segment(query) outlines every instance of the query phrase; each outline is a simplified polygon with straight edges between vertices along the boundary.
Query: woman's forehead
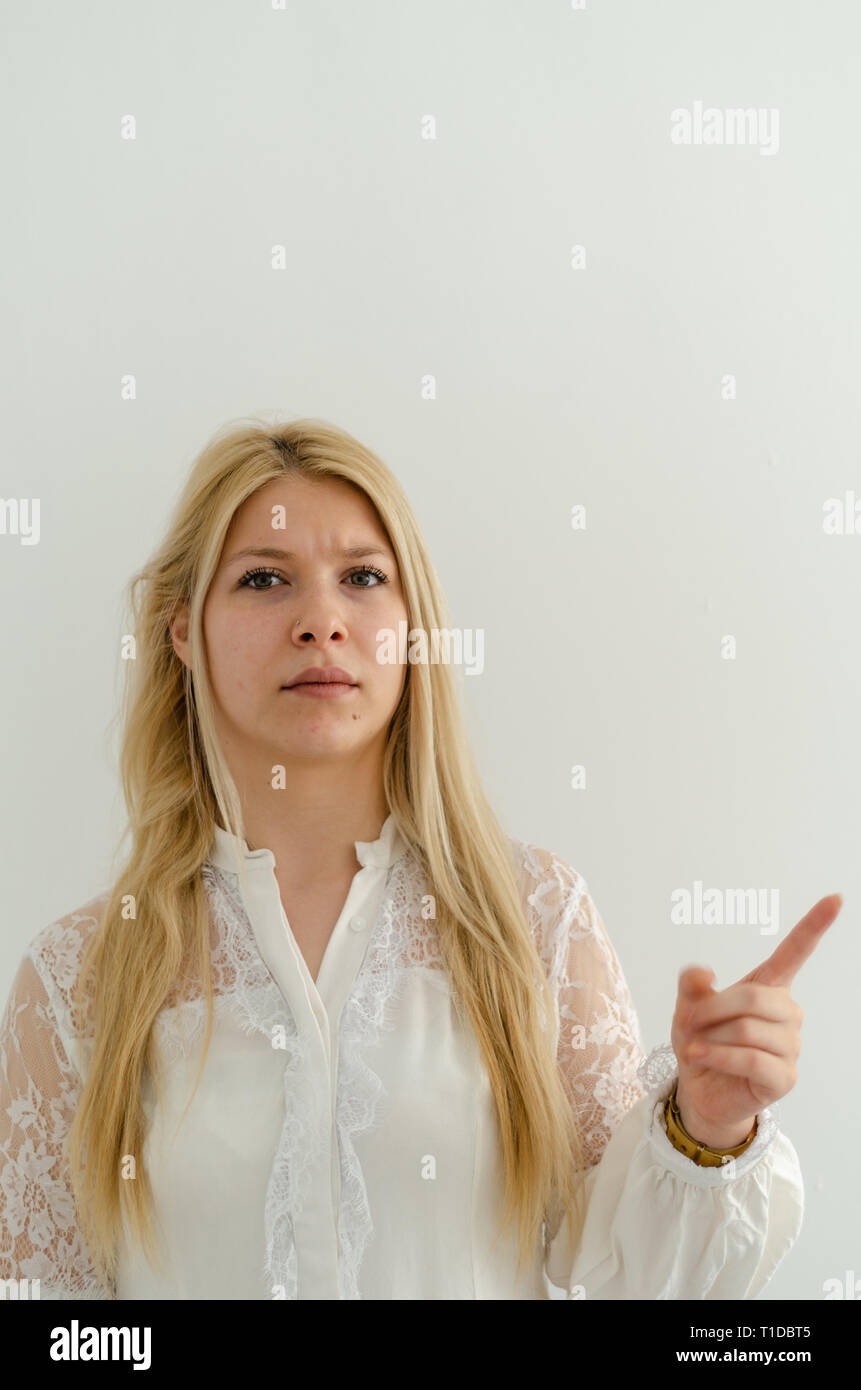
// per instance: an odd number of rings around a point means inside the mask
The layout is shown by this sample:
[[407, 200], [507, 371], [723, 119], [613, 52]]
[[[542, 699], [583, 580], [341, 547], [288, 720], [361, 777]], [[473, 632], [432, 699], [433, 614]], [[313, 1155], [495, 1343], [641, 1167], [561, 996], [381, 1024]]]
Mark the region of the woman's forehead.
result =
[[392, 553], [375, 507], [361, 490], [344, 480], [332, 478], [308, 479], [292, 477], [272, 480], [245, 500], [234, 515], [228, 533], [231, 550], [237, 545], [276, 544], [286, 550], [299, 549], [304, 538], [306, 544], [311, 533], [317, 543], [333, 551], [344, 550], [373, 540]]

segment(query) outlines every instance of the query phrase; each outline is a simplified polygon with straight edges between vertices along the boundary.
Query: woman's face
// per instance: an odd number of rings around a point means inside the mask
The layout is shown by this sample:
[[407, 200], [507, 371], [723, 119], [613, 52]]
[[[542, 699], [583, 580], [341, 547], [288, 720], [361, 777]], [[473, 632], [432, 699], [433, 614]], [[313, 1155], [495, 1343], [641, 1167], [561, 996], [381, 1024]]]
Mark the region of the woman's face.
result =
[[[373, 747], [382, 759], [387, 727], [401, 697], [406, 671], [405, 664], [379, 664], [377, 656], [379, 629], [397, 629], [408, 617], [395, 558], [372, 504], [359, 490], [339, 480], [288, 479], [270, 482], [245, 501], [234, 517], [204, 606], [203, 623], [220, 740], [230, 762], [257, 770], [292, 759], [352, 757]], [[286, 688], [308, 667], [342, 667], [356, 684], [327, 698]], [[177, 653], [188, 662], [188, 644], [175, 640]], [[369, 552], [346, 556], [345, 550]]]

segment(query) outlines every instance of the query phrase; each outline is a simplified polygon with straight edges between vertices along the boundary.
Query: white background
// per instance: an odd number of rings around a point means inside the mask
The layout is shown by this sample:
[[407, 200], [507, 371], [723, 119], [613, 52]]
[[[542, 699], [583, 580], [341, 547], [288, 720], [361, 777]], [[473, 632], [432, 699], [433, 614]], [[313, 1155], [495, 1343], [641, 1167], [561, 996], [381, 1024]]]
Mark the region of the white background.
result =
[[[824, 534], [823, 503], [861, 487], [859, 459], [859, 152], [861, 22], [855, 4], [747, 3], [490, 3], [256, 3], [90, 0], [86, 6], [6, 4], [0, 119], [4, 148], [3, 496], [41, 499], [40, 544], [2, 535], [2, 837], [6, 850], [0, 984], [4, 997], [28, 940], [102, 887], [122, 820], [109, 727], [119, 689], [120, 590], [157, 542], [192, 459], [214, 429], [232, 417], [320, 415], [360, 436], [401, 478], [419, 517], [459, 627], [485, 630], [486, 671], [462, 681], [468, 716], [492, 798], [509, 832], [557, 851], [584, 874], [627, 973], [648, 1048], [668, 1039], [680, 966], [709, 963], [722, 989], [750, 970], [821, 895], [843, 891], [845, 907], [792, 988], [805, 1013], [798, 1084], [777, 1111], [801, 1158], [808, 1200], [803, 1233], [766, 1292], [769, 1298], [821, 1300], [824, 1280], [861, 1270], [858, 1048], [859, 937], [858, 578], [861, 536]], [[670, 894], [699, 880], [709, 887], [779, 889], [781, 930], [671, 925]], [[779, 148], [673, 145], [670, 112], [694, 105], [779, 109]], [[571, 765], [586, 766], [587, 789], [571, 790]], [[576, 502], [588, 509], [584, 533], [569, 525]], [[271, 269], [271, 247], [286, 246], [287, 270]], [[137, 399], [120, 399], [123, 375], [135, 375]], [[736, 660], [721, 658], [723, 635], [736, 637]], [[737, 399], [721, 398], [726, 373], [737, 377]], [[572, 269], [572, 246], [585, 246], [586, 267]], [[120, 138], [130, 113], [137, 139]]]

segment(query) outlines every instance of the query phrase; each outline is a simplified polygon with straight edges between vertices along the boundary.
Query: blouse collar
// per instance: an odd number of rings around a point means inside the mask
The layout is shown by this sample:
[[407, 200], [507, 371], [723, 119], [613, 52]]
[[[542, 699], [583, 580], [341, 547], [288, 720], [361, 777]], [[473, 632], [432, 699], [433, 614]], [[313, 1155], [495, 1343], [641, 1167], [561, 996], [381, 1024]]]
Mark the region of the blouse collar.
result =
[[[234, 836], [216, 824], [208, 862], [227, 871], [236, 872], [236, 849], [249, 869], [256, 863], [268, 868], [275, 865], [274, 853], [266, 848], [250, 850], [245, 840]], [[390, 812], [383, 824], [379, 837], [374, 841], [354, 843], [357, 858], [362, 867], [387, 868], [406, 850], [406, 844], [396, 827], [393, 816]]]

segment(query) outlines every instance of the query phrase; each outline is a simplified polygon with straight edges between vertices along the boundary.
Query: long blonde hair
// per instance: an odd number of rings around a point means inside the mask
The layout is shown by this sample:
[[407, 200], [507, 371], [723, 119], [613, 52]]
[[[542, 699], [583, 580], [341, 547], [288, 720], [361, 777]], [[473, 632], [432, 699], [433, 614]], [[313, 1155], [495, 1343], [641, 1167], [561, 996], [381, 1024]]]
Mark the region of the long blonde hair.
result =
[[[258, 420], [225, 427], [213, 436], [194, 463], [161, 547], [127, 586], [136, 659], [126, 662], [120, 769], [132, 847], [106, 898], [102, 918], [86, 949], [75, 1004], [79, 1025], [92, 1035], [92, 1051], [68, 1143], [75, 1201], [99, 1279], [111, 1289], [127, 1230], [155, 1264], [162, 1260], [154, 1242], [153, 1192], [142, 1160], [145, 1120], [141, 1088], [148, 1070], [160, 1095], [161, 1072], [153, 1025], [185, 966], [196, 963], [207, 1003], [206, 1030], [194, 1098], [210, 1043], [213, 1015], [209, 909], [200, 869], [210, 851], [216, 819], [232, 834], [245, 839], [239, 796], [216, 741], [201, 615], [231, 521], [242, 503], [265, 484], [289, 476], [344, 479], [361, 489], [376, 509], [398, 562], [410, 629], [451, 628], [447, 605], [411, 507], [399, 483], [378, 457], [351, 435], [323, 420], [303, 419], [271, 427]], [[582, 1146], [558, 1070], [547, 1019], [553, 1019], [553, 998], [526, 918], [505, 835], [485, 796], [465, 733], [453, 674], [445, 661], [409, 665], [402, 697], [390, 723], [384, 760], [384, 790], [390, 813], [433, 885], [440, 942], [456, 1002], [474, 1030], [492, 1088], [504, 1156], [505, 1199], [501, 1230], [518, 1223], [518, 1266], [532, 1258], [545, 1221], [581, 1220]], [[182, 603], [188, 603], [193, 674], [174, 652], [168, 624]], [[135, 1158], [134, 1181], [124, 1180], [130, 1158]]]

